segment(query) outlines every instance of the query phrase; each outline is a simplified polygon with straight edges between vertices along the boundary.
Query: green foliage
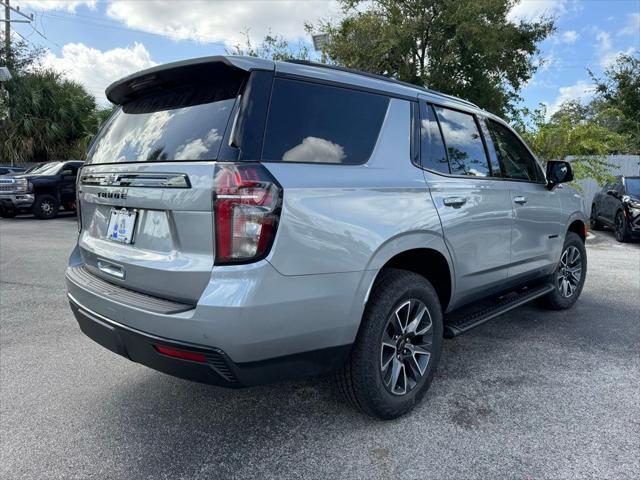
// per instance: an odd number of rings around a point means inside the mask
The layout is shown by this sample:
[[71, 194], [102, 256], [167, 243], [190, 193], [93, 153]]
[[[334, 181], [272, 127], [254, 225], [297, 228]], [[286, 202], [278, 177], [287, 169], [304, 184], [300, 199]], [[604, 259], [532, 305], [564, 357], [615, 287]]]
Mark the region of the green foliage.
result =
[[237, 44], [230, 49], [226, 49], [226, 53], [230, 55], [250, 56], [269, 59], [277, 61], [281, 60], [298, 59], [309, 60], [309, 50], [307, 46], [301, 42], [295, 51], [289, 43], [281, 36], [269, 34], [265, 36], [262, 42], [255, 47], [250, 40], [249, 31], [242, 32], [244, 39], [242, 44]]
[[537, 45], [554, 30], [554, 21], [548, 18], [532, 22], [521, 21], [517, 24], [507, 21], [507, 13], [514, 4], [514, 0], [374, 0], [365, 2], [360, 0], [341, 0], [346, 16], [339, 23], [321, 22], [315, 29], [329, 34], [329, 41], [323, 52], [323, 60], [428, 87], [469, 100], [490, 111], [503, 115], [511, 112], [520, 89], [537, 69], [534, 59], [539, 50]]
[[591, 110], [578, 102], [572, 101], [561, 105], [560, 109], [552, 115], [549, 121], [545, 120], [547, 110], [543, 107], [532, 112], [527, 112], [530, 122], [522, 122], [515, 125], [525, 140], [540, 159], [544, 162], [551, 160], [562, 160], [570, 156], [576, 180], [592, 177], [601, 185], [612, 178], [612, 171], [617, 167], [606, 160], [607, 155], [618, 153], [627, 143], [628, 139], [595, 120]]
[[88, 94], [81, 85], [61, 78], [59, 74], [47, 71], [17, 76], [7, 83], [9, 120], [3, 123], [0, 133], [0, 154], [4, 161], [11, 161], [21, 163], [34, 160], [38, 161], [55, 159], [82, 158], [84, 150], [91, 136], [97, 129], [96, 103], [94, 97]]
[[0, 157], [3, 162], [23, 163], [27, 162], [79, 158], [84, 158], [86, 147], [103, 119], [104, 113], [97, 108], [95, 98], [91, 95], [78, 83], [66, 79], [59, 74], [42, 68], [39, 63], [42, 51], [38, 49], [30, 49], [25, 44], [15, 43], [12, 52], [10, 67], [13, 76], [12, 80], [4, 83], [0, 105]]
[[607, 154], [640, 153], [640, 58], [622, 54], [617, 59], [615, 64], [604, 72], [604, 77], [600, 79], [590, 73], [596, 84], [596, 96], [587, 103], [572, 101], [564, 103], [548, 120], [544, 106], [535, 110], [522, 109], [512, 122], [516, 128], [542, 161], [571, 157], [576, 179], [593, 178], [601, 185], [610, 180], [617, 167], [606, 160]]
[[617, 58], [615, 64], [605, 70], [603, 79], [596, 77], [593, 73], [589, 72], [596, 85], [597, 99], [593, 107], [598, 109], [603, 122], [606, 121], [610, 128], [621, 134], [629, 135], [629, 150], [633, 153], [640, 153], [640, 55], [637, 51], [634, 55], [621, 54]]

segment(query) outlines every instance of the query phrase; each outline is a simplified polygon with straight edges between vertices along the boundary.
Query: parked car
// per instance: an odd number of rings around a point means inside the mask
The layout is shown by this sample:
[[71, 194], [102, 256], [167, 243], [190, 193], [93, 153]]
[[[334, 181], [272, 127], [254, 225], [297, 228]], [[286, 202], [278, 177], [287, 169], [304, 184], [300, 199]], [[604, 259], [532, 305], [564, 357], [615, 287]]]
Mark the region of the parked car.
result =
[[22, 167], [15, 166], [9, 165], [0, 165], [0, 176], [4, 175], [17, 174], [22, 173], [26, 170]]
[[618, 176], [614, 181], [606, 183], [600, 192], [595, 195], [591, 208], [590, 219], [590, 225], [593, 230], [599, 230], [606, 226], [612, 227], [614, 231], [616, 240], [620, 242], [625, 242], [635, 238], [640, 238], [640, 176]]
[[75, 210], [76, 182], [77, 173], [84, 162], [72, 160], [73, 161], [56, 161], [39, 164], [27, 172], [0, 177], [0, 216], [4, 218], [14, 217], [17, 213], [30, 212], [40, 219], [51, 219], [57, 217], [60, 207], [71, 211]]
[[580, 295], [586, 277], [586, 220], [581, 197], [569, 187], [554, 187], [573, 178], [567, 162], [549, 162], [546, 175], [526, 145], [503, 120], [463, 100], [378, 76], [305, 62], [277, 62], [245, 57], [210, 57], [155, 67], [117, 81], [105, 91], [109, 100], [120, 107], [103, 128], [90, 150], [79, 181], [80, 234], [66, 273], [70, 305], [83, 332], [103, 346], [134, 361], [172, 375], [227, 387], [239, 387], [334, 371], [347, 400], [373, 417], [394, 418], [410, 410], [425, 395], [438, 364], [444, 337], [453, 337], [524, 303], [543, 297], [552, 309], [569, 309]]

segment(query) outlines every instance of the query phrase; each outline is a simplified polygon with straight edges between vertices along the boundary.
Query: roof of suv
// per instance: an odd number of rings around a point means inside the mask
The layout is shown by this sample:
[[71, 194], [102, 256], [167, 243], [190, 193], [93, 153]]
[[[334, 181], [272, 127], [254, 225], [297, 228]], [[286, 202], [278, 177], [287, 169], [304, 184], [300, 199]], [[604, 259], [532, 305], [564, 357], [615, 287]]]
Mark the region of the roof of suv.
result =
[[271, 70], [286, 75], [320, 79], [325, 81], [357, 86], [387, 93], [391, 95], [415, 98], [420, 95], [428, 96], [436, 100], [454, 105], [458, 105], [480, 110], [477, 106], [470, 102], [432, 90], [386, 77], [341, 67], [300, 60], [275, 61], [245, 56], [210, 56], [169, 63], [161, 65], [137, 72], [113, 83], [105, 89], [107, 98], [114, 103], [121, 104], [127, 101], [133, 90], [142, 88], [150, 82], [155, 81], [156, 77], [169, 76], [173, 79], [181, 70], [186, 75], [199, 75], [205, 68], [215, 65], [224, 66], [246, 71], [257, 70]]

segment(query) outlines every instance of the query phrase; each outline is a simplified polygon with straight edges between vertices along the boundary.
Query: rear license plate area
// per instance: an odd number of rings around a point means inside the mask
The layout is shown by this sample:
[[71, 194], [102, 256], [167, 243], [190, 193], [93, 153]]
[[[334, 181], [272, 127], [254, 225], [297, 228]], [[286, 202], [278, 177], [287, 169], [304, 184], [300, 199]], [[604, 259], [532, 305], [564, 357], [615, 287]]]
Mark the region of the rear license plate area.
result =
[[107, 232], [107, 239], [115, 242], [127, 244], [133, 243], [134, 234], [138, 212], [137, 210], [124, 208], [111, 208], [109, 222]]

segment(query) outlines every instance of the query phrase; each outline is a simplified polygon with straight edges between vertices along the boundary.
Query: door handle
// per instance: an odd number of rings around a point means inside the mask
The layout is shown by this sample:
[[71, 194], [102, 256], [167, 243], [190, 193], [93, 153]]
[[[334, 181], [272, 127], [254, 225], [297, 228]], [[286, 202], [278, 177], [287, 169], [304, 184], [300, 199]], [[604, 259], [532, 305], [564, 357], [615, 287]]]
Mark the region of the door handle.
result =
[[513, 198], [514, 203], [516, 203], [522, 205], [526, 203], [527, 203], [527, 198], [523, 196], [517, 196]]
[[120, 279], [125, 279], [125, 273], [123, 267], [118, 265], [113, 264], [100, 259], [98, 259], [97, 262], [98, 269], [108, 274]]
[[463, 205], [467, 202], [466, 198], [460, 197], [448, 197], [443, 199], [443, 202], [445, 206], [449, 206], [458, 207]]

